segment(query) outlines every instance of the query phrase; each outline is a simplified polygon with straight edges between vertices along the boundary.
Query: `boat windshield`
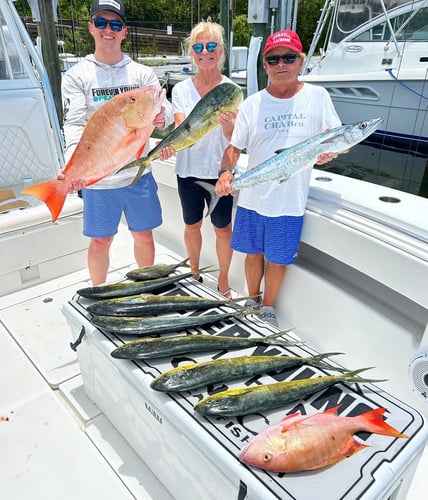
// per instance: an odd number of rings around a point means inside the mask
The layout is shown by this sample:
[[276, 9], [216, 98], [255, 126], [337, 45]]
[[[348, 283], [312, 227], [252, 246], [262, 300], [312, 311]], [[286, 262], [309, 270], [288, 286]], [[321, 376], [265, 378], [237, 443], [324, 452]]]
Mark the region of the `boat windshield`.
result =
[[6, 22], [1, 12], [0, 13], [0, 80], [7, 80], [28, 78], [24, 68], [21, 63], [18, 50], [6, 24]]
[[[330, 41], [336, 44], [366, 23], [368, 28], [362, 31], [358, 30], [358, 34], [351, 40], [360, 42], [369, 41], [388, 41], [392, 39], [391, 27], [397, 40], [411, 40], [428, 41], [428, 7], [417, 9], [412, 8], [401, 14], [397, 13], [395, 8], [408, 4], [414, 4], [408, 0], [383, 0], [385, 8], [388, 12], [392, 9], [394, 9], [397, 14], [391, 13], [388, 23], [385, 19], [382, 2], [370, 0], [339, 0]], [[380, 15], [379, 22], [370, 22]]]

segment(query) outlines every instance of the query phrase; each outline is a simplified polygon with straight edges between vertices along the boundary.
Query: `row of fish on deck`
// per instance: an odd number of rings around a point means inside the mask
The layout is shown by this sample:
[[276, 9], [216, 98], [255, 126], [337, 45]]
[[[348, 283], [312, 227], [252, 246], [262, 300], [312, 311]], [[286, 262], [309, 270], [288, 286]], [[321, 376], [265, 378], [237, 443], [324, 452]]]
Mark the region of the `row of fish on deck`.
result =
[[[244, 298], [232, 300], [146, 294], [191, 277], [193, 273], [173, 274], [178, 267], [186, 265], [186, 261], [174, 266], [160, 265], [141, 268], [128, 273], [126, 282], [85, 288], [77, 291], [78, 296], [97, 301], [87, 307], [92, 323], [101, 330], [140, 337], [163, 335], [158, 338], [141, 338], [125, 343], [111, 353], [114, 358], [138, 360], [202, 351], [242, 349], [252, 345], [263, 344], [288, 346], [294, 342], [284, 339], [285, 332], [258, 338], [246, 338], [201, 334], [163, 336], [169, 333], [248, 315], [254, 310], [238, 305]], [[72, 157], [65, 167], [63, 180], [55, 179], [28, 187], [23, 191], [46, 202], [54, 222], [60, 214], [67, 194], [73, 191], [75, 178], [88, 187], [116, 170], [139, 165], [136, 181], [151, 161], [159, 157], [163, 148], [168, 147], [177, 151], [190, 147], [217, 125], [219, 114], [236, 109], [242, 98], [242, 92], [236, 85], [224, 83], [216, 87], [200, 100], [186, 120], [143, 157], [144, 148], [154, 129], [152, 121], [159, 111], [163, 95], [159, 88], [136, 89], [116, 96], [92, 115]], [[300, 380], [279, 382], [223, 391], [205, 397], [195, 405], [195, 411], [204, 416], [239, 416], [280, 407], [340, 382], [357, 383], [380, 381], [359, 377], [366, 368], [348, 371], [328, 363], [325, 359], [339, 353], [325, 353], [308, 357], [286, 356], [241, 356], [181, 366], [161, 374], [150, 384], [153, 390], [166, 392], [185, 391], [217, 382], [270, 372], [305, 364], [342, 373]], [[375, 409], [355, 417], [338, 416], [339, 406], [315, 415], [292, 414], [258, 435], [244, 447], [239, 457], [243, 463], [271, 471], [282, 472], [316, 469], [333, 464], [357, 452], [366, 446], [353, 438], [354, 432], [365, 431], [395, 437], [407, 437], [383, 421], [384, 408]], [[374, 119], [339, 127], [322, 133], [275, 155], [255, 168], [237, 177], [231, 184], [235, 192], [244, 187], [269, 182], [283, 182], [302, 169], [311, 168], [321, 153], [344, 151], [362, 141], [378, 128], [382, 120]], [[203, 310], [223, 306], [229, 307], [227, 312], [212, 314], [181, 316], [165, 314], [185, 310]], [[211, 190], [210, 212], [214, 209], [217, 199], [210, 184], [206, 188]], [[94, 141], [94, 135], [104, 137], [104, 141]], [[118, 117], [113, 123], [111, 116]]]
[[[226, 352], [243, 349], [262, 344], [289, 347], [300, 343], [282, 331], [266, 336], [241, 337], [204, 333], [193, 333], [190, 329], [250, 315], [254, 312], [251, 307], [242, 307], [238, 304], [247, 297], [233, 299], [161, 294], [171, 286], [191, 280], [192, 272], [179, 273], [178, 267], [187, 266], [187, 259], [177, 264], [148, 266], [129, 271], [124, 282], [87, 287], [78, 290], [77, 295], [90, 303], [86, 307], [91, 322], [101, 330], [132, 339], [115, 348], [110, 354], [115, 359], [135, 361], [179, 356], [191, 353], [218, 352], [212, 360], [182, 364], [164, 372], [154, 378], [150, 385], [153, 390], [169, 393], [188, 391], [225, 381], [241, 379], [259, 374], [277, 372], [298, 366], [307, 365], [338, 373], [329, 375], [221, 390], [205, 397], [195, 404], [194, 410], [203, 417], [236, 417], [281, 408], [340, 382], [360, 384], [383, 381], [360, 377], [360, 373], [368, 369], [347, 370], [338, 365], [330, 364], [328, 358], [340, 354], [333, 352], [304, 357], [287, 355], [246, 355], [228, 358], [220, 356]], [[295, 413], [286, 416], [278, 423], [259, 433], [242, 448], [238, 459], [245, 464], [273, 472], [295, 472], [323, 468], [350, 456], [368, 446], [354, 439], [353, 434], [363, 431], [399, 438], [408, 437], [384, 421], [385, 408], [377, 408], [355, 416], [340, 416], [340, 404], [311, 416]], [[205, 311], [216, 308], [216, 313], [200, 314], [170, 314], [172, 313]], [[226, 308], [227, 312], [219, 312], [218, 308]]]

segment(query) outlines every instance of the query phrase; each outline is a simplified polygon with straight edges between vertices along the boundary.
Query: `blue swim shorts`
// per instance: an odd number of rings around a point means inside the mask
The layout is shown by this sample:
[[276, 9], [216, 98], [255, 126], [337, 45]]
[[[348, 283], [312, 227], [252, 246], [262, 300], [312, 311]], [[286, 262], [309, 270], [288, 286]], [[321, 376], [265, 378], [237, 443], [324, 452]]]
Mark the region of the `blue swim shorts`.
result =
[[[177, 186], [182, 208], [183, 218], [185, 224], [190, 225], [194, 224], [202, 220], [204, 216], [204, 212], [205, 204], [209, 205], [211, 197], [210, 193], [195, 182], [203, 179], [192, 177], [188, 177], [184, 178], [177, 176]], [[221, 197], [210, 217], [213, 225], [218, 228], [223, 228], [227, 226], [231, 223], [232, 217], [233, 197], [230, 195]], [[218, 179], [204, 179], [202, 181], [215, 185]]]
[[263, 216], [254, 211], [243, 208], [238, 206], [235, 218], [231, 246], [234, 250], [249, 254], [257, 254], [264, 253], [266, 259], [271, 262], [276, 264], [287, 265], [294, 263], [297, 257], [298, 250], [303, 224], [303, 216], [291, 216], [269, 217]]
[[142, 176], [135, 184], [113, 189], [82, 189], [82, 197], [84, 202], [83, 219], [83, 234], [88, 237], [97, 238], [105, 238], [114, 236], [117, 232], [122, 213], [125, 215], [129, 230], [133, 232], [142, 232], [154, 229], [162, 224], [162, 212], [157, 192], [158, 188], [155, 180], [151, 172]]

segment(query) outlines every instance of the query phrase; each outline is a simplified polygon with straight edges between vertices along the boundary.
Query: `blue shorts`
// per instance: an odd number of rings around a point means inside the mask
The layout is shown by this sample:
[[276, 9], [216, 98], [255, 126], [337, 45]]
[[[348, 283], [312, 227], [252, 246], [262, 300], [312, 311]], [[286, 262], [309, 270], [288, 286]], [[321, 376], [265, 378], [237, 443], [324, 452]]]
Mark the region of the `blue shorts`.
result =
[[294, 263], [297, 257], [298, 250], [303, 224], [303, 216], [291, 216], [269, 217], [263, 216], [254, 211], [243, 208], [238, 206], [235, 218], [231, 246], [235, 250], [249, 254], [257, 254], [264, 253], [266, 259], [270, 262], [277, 264], [286, 265]]
[[125, 215], [129, 230], [133, 232], [144, 232], [159, 226], [162, 222], [162, 212], [157, 192], [158, 188], [151, 171], [141, 177], [135, 184], [113, 189], [82, 189], [82, 197], [84, 202], [83, 217], [83, 234], [88, 237], [97, 238], [105, 238], [114, 236], [117, 232], [122, 213]]
[[[193, 177], [184, 178], [177, 176], [177, 186], [182, 208], [184, 224], [191, 225], [203, 220], [205, 204], [209, 204], [211, 197], [209, 192], [201, 186], [195, 183], [200, 179]], [[230, 195], [221, 197], [216, 207], [210, 216], [212, 224], [218, 228], [223, 228], [227, 226], [231, 223], [232, 217], [233, 197]], [[202, 181], [215, 185], [218, 179], [204, 179]]]

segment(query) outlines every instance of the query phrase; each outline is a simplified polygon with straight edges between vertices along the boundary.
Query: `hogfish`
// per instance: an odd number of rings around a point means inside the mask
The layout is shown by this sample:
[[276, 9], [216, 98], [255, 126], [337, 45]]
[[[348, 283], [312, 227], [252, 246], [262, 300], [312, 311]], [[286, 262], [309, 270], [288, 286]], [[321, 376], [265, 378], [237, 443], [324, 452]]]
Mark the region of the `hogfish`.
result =
[[67, 194], [73, 191], [73, 179], [78, 179], [84, 183], [83, 187], [90, 186], [134, 159], [140, 157], [154, 129], [153, 120], [160, 111], [165, 91], [156, 85], [134, 89], [117, 95], [101, 107], [89, 118], [79, 142], [71, 158], [63, 170], [65, 180], [52, 179], [26, 188], [21, 193], [32, 195], [46, 203], [52, 215], [52, 222], [56, 221], [63, 207]]
[[334, 464], [350, 456], [367, 447], [367, 445], [354, 439], [353, 434], [363, 431], [399, 438], [408, 438], [382, 419], [386, 408], [373, 409], [355, 417], [339, 416], [335, 413], [340, 408], [340, 404], [323, 412], [313, 415], [302, 415], [297, 413], [284, 417], [280, 422], [254, 437], [242, 450], [239, 458], [243, 463], [269, 471], [283, 473], [317, 469]]

